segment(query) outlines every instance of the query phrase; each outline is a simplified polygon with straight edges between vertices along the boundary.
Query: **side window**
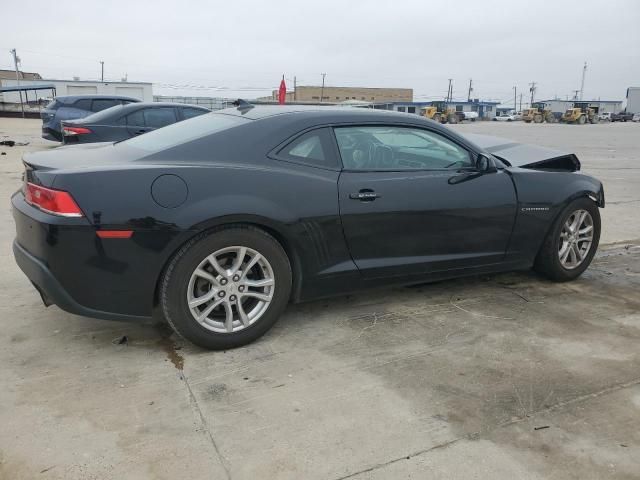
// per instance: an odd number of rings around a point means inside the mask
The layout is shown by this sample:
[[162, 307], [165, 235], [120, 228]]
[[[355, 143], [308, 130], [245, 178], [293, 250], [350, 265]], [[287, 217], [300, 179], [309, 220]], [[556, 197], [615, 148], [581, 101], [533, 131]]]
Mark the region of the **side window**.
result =
[[142, 110], [138, 110], [126, 116], [126, 122], [128, 126], [145, 126], [144, 115], [143, 117], [143, 112]]
[[470, 153], [465, 149], [440, 134], [430, 131], [417, 128], [390, 126], [364, 126], [360, 127], [338, 127], [334, 128], [344, 168], [349, 170], [390, 171], [459, 169], [473, 166]]
[[98, 112], [114, 106], [119, 103], [117, 101], [109, 99], [95, 99], [94, 101], [93, 99], [92, 109], [90, 109], [94, 112]]
[[159, 128], [171, 124], [176, 123], [177, 120], [174, 108], [172, 107], [168, 107], [166, 108], [152, 108], [144, 109], [143, 111], [146, 127]]
[[310, 131], [296, 138], [277, 152], [277, 157], [284, 160], [301, 163], [315, 167], [337, 169], [337, 160], [333, 153], [334, 149], [331, 144], [330, 131], [326, 128], [322, 128]]
[[92, 100], [91, 99], [83, 98], [85, 99], [80, 99], [74, 102], [73, 104], [73, 108], [81, 109], [82, 110], [91, 111], [91, 104]]
[[192, 108], [187, 107], [182, 109], [182, 111], [184, 119], [187, 119], [195, 117], [209, 112], [206, 112], [208, 111]]

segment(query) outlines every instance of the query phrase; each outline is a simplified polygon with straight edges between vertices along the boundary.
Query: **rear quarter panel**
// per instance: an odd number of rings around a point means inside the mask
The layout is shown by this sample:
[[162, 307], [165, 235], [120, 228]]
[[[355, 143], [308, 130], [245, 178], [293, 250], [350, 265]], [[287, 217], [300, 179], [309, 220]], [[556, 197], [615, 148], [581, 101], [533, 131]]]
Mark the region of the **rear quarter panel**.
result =
[[[128, 248], [132, 249], [148, 260], [143, 266], [135, 260], [136, 269], [127, 269], [127, 283], [138, 284], [152, 298], [157, 280], [170, 257], [183, 244], [198, 233], [218, 226], [240, 222], [257, 225], [274, 234], [286, 249], [299, 282], [295, 284], [294, 299], [320, 296], [332, 276], [347, 272], [357, 273], [344, 242], [338, 208], [337, 182], [338, 172], [285, 163], [274, 160], [269, 166], [229, 164], [205, 165], [131, 165], [92, 171], [60, 172], [55, 179], [53, 187], [70, 191], [92, 224], [98, 227], [134, 229], [135, 233]], [[174, 208], [163, 208], [152, 197], [152, 184], [161, 175], [177, 175], [186, 183], [188, 190], [185, 202]], [[114, 262], [130, 262], [138, 254], [123, 250], [121, 254], [114, 247], [107, 259], [97, 246], [89, 249], [93, 267], [106, 272]], [[106, 260], [103, 264], [95, 260], [101, 256]]]

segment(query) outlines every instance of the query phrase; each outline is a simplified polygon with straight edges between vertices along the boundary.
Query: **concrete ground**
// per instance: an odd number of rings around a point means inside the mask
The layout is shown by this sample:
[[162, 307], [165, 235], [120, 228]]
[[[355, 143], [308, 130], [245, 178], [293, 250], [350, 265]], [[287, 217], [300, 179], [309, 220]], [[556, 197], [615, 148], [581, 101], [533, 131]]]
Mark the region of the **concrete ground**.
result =
[[[603, 244], [593, 266], [576, 282], [556, 285], [531, 273], [514, 273], [357, 295], [289, 307], [281, 321], [263, 339], [247, 347], [225, 352], [206, 352], [180, 340], [164, 327], [102, 321], [74, 316], [53, 307], [44, 309], [36, 292], [12, 260], [11, 246], [14, 230], [7, 198], [20, 186], [20, 154], [52, 145], [38, 139], [39, 121], [0, 118], [0, 138], [31, 142], [27, 147], [0, 147], [0, 197], [6, 202], [0, 212], [0, 479], [345, 479], [428, 479], [640, 478], [640, 216], [640, 125], [630, 123], [579, 126], [479, 123], [456, 126], [457, 130], [490, 134], [577, 151], [585, 170], [604, 180], [608, 204], [603, 213]], [[129, 343], [117, 343], [125, 335]]]

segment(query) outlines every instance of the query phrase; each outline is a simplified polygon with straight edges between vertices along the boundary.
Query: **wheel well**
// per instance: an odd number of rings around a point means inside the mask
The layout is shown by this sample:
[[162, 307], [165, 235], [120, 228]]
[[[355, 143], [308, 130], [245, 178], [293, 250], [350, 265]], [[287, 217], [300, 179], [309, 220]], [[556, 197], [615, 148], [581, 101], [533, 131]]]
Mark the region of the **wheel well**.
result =
[[538, 248], [536, 255], [536, 259], [540, 253], [540, 251], [543, 247], [547, 237], [555, 225], [556, 222], [562, 214], [568, 205], [572, 202], [579, 199], [584, 198], [591, 200], [597, 207], [600, 207], [598, 200], [595, 198], [593, 193], [585, 191], [580, 194], [575, 196], [567, 201], [558, 211], [551, 222], [549, 224], [542, 241]]
[[162, 278], [167, 267], [176, 253], [188, 242], [197, 235], [204, 233], [236, 227], [243, 226], [249, 226], [264, 231], [275, 239], [280, 245], [285, 252], [289, 260], [292, 274], [292, 287], [291, 298], [298, 299], [299, 295], [301, 276], [300, 262], [295, 250], [282, 234], [274, 228], [253, 222], [235, 221], [236, 222], [224, 223], [196, 232], [182, 243], [176, 246], [166, 260], [156, 279], [153, 294], [153, 304], [154, 310], [159, 304], [159, 289]]

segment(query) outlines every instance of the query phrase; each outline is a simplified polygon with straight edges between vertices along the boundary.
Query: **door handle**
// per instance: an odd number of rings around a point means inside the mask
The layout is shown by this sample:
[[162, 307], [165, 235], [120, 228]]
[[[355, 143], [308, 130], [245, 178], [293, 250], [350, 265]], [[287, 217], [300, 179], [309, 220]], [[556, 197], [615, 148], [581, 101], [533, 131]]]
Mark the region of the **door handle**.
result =
[[363, 201], [372, 201], [376, 199], [382, 197], [374, 191], [369, 189], [363, 189], [356, 193], [351, 193], [348, 198]]

